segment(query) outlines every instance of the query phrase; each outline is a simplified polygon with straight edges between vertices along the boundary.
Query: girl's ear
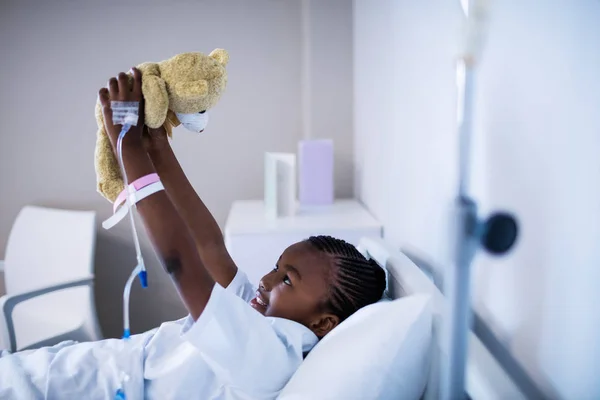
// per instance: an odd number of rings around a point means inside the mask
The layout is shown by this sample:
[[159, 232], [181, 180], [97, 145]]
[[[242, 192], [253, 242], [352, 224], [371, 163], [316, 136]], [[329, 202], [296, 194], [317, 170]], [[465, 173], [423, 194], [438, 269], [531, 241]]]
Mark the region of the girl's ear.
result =
[[339, 317], [332, 314], [326, 313], [322, 314], [310, 324], [310, 328], [317, 337], [321, 338], [323, 337], [332, 330], [339, 324]]

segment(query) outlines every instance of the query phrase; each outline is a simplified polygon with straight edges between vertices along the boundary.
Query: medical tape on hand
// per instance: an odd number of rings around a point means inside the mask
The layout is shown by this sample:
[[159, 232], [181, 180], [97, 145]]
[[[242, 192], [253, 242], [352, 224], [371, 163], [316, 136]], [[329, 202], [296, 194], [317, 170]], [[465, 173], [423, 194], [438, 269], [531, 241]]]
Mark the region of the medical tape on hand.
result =
[[113, 125], [123, 125], [136, 126], [138, 122], [139, 116], [139, 102], [131, 102], [115, 101], [111, 101], [112, 117], [112, 121]]
[[122, 206], [109, 218], [102, 223], [103, 229], [110, 229], [123, 219], [127, 214], [132, 206], [147, 197], [164, 189], [162, 182], [158, 181], [146, 186], [139, 190], [132, 189], [132, 187], [128, 185], [128, 189], [136, 191], [130, 191], [127, 197], [127, 202]]

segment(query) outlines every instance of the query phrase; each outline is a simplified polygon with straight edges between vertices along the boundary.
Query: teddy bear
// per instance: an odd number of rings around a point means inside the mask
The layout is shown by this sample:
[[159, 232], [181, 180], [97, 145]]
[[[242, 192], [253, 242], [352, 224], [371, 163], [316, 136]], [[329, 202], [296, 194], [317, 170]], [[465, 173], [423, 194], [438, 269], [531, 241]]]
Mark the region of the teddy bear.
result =
[[[145, 103], [145, 126], [155, 129], [163, 127], [171, 139], [172, 128], [182, 125], [188, 130], [198, 133], [202, 132], [207, 122], [207, 110], [215, 106], [225, 89], [227, 82], [226, 66], [229, 60], [227, 50], [215, 49], [208, 55], [198, 52], [181, 53], [169, 59], [157, 63], [147, 62], [136, 66], [142, 74], [142, 92]], [[97, 191], [110, 202], [114, 202], [124, 187], [124, 183], [119, 165], [113, 151], [105, 129], [102, 108], [98, 99], [95, 109], [95, 115], [98, 127], [95, 152], [95, 167], [97, 182]], [[130, 71], [129, 76], [130, 84], [134, 81]]]

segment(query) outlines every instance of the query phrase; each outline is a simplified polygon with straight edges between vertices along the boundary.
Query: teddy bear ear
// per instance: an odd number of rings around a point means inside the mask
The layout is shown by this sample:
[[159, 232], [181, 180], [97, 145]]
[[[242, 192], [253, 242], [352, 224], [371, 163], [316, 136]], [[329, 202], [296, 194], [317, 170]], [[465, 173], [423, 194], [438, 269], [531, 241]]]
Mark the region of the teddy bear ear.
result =
[[229, 60], [229, 55], [227, 51], [223, 49], [215, 49], [208, 55], [211, 57], [221, 64], [221, 65], [226, 66]]

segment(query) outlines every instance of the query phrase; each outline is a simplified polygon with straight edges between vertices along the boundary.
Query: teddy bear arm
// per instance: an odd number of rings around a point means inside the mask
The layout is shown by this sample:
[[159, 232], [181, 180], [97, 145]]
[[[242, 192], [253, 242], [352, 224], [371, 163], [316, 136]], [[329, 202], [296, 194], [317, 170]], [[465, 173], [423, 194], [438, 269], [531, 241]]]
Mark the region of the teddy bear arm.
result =
[[112, 203], [124, 187], [124, 184], [119, 166], [115, 156], [107, 134], [103, 126], [100, 126], [97, 133], [95, 153], [95, 167], [97, 178], [97, 191], [104, 197]]
[[142, 90], [145, 101], [145, 124], [149, 127], [155, 129], [161, 127], [165, 122], [167, 115], [169, 103], [169, 99], [164, 80], [158, 76], [150, 75], [144, 75], [142, 81]]

